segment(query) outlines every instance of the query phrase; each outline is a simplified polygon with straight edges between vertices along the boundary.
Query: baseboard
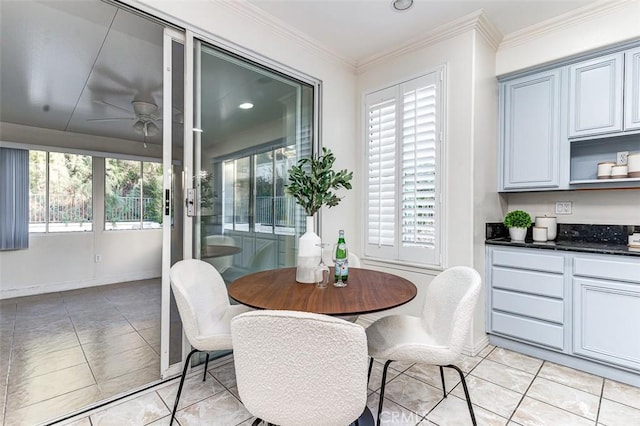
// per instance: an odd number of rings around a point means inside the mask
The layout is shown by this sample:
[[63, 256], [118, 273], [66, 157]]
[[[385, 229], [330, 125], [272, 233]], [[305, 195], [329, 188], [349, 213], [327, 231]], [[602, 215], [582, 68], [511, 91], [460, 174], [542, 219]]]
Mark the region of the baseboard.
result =
[[0, 300], [18, 297], [31, 296], [63, 291], [67, 291], [125, 282], [149, 279], [159, 277], [159, 271], [156, 270], [140, 271], [141, 272], [106, 276], [92, 279], [84, 280], [66, 281], [43, 284], [28, 287], [12, 289], [4, 289], [0, 290]]
[[483, 349], [489, 345], [489, 338], [487, 334], [483, 334], [479, 340], [475, 342], [471, 345], [464, 345], [462, 350], [462, 354], [473, 357], [479, 354]]

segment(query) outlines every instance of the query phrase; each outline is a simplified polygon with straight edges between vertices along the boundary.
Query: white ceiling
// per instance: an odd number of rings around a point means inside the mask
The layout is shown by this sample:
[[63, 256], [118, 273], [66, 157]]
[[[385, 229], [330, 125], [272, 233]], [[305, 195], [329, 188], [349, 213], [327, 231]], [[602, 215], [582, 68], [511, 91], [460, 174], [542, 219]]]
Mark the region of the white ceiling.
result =
[[247, 0], [253, 5], [276, 18], [285, 26], [306, 34], [323, 46], [349, 62], [358, 64], [379, 53], [394, 50], [430, 31], [480, 9], [484, 10], [489, 19], [500, 33], [505, 35], [587, 5], [595, 0], [416, 0], [410, 9], [400, 12], [394, 11], [389, 0]]
[[[162, 106], [162, 25], [98, 0], [71, 1], [67, 0], [0, 0], [0, 121], [143, 142], [143, 136], [132, 128], [136, 121], [131, 102], [138, 99]], [[401, 13], [393, 11], [388, 0], [249, 0], [236, 5], [268, 17], [277, 25], [300, 34], [353, 64], [361, 63], [373, 55], [400, 47], [439, 26], [482, 8], [499, 31], [506, 34], [591, 3], [585, 0], [532, 1], [528, 0], [493, 1], [481, 0], [416, 0], [412, 9]], [[231, 70], [212, 55], [210, 63], [217, 69], [215, 77], [202, 80], [211, 82], [204, 89], [208, 111], [204, 118], [205, 134], [220, 137], [247, 126], [247, 120], [255, 120], [261, 109], [255, 109], [253, 118], [245, 112], [239, 112], [235, 106], [248, 97], [247, 93], [267, 93], [274, 99], [292, 88], [284, 84], [265, 84], [269, 77], [239, 68]], [[181, 92], [173, 95], [175, 135], [180, 135]], [[264, 120], [273, 119], [281, 107], [275, 103], [262, 109]], [[147, 138], [148, 143], [162, 143], [159, 135]], [[176, 74], [176, 84], [183, 76]], [[226, 74], [226, 79], [220, 79], [221, 72]], [[161, 129], [162, 120], [155, 122]], [[158, 109], [156, 119], [162, 115]]]

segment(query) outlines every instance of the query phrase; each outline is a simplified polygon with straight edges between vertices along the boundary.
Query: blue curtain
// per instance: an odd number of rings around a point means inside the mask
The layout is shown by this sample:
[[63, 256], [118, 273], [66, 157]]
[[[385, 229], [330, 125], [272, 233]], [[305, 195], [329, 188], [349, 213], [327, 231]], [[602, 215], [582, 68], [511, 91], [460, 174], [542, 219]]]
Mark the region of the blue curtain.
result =
[[25, 150], [6, 148], [0, 148], [0, 250], [28, 249], [29, 233], [29, 151]]

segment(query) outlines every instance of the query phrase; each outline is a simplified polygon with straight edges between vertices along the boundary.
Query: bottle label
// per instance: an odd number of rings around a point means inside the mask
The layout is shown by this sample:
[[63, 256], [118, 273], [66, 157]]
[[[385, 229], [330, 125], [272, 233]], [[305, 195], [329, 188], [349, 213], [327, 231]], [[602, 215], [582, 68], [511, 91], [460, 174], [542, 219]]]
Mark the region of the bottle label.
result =
[[342, 263], [341, 267], [336, 264], [334, 268], [335, 270], [335, 276], [336, 282], [340, 276], [342, 277], [342, 281], [347, 281], [348, 275], [348, 261], [346, 260]]

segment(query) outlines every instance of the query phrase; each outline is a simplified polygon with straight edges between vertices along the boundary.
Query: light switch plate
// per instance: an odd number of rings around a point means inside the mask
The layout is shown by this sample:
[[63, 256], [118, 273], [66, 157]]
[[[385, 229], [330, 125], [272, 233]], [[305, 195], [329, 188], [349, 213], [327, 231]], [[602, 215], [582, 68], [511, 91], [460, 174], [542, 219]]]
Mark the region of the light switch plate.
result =
[[570, 201], [560, 201], [555, 203], [555, 213], [558, 214], [572, 214], [572, 202]]
[[625, 152], [617, 152], [616, 159], [616, 164], [619, 165], [627, 165], [627, 159], [629, 152], [627, 151], [623, 151]]

